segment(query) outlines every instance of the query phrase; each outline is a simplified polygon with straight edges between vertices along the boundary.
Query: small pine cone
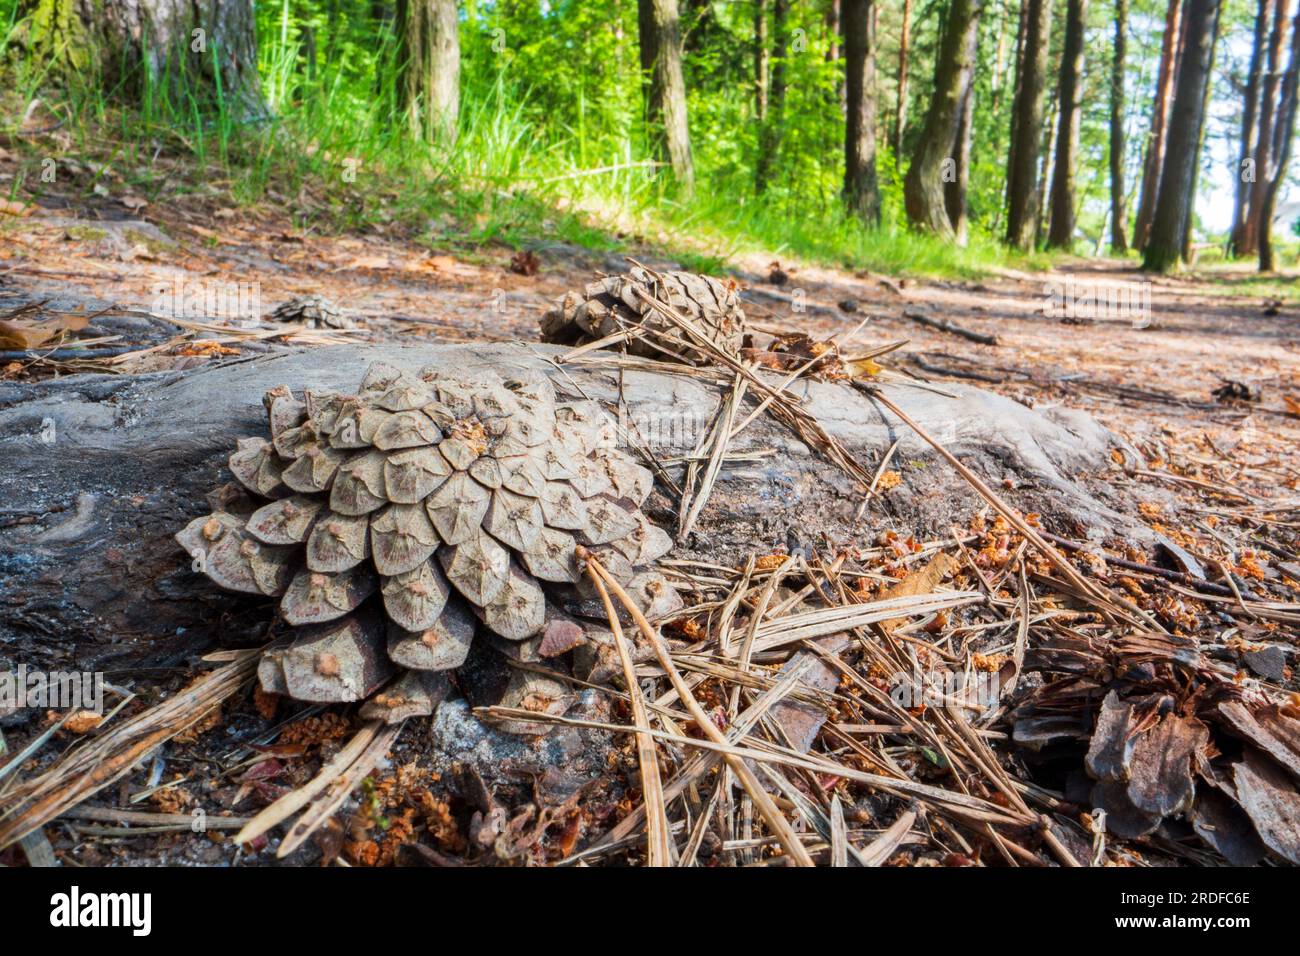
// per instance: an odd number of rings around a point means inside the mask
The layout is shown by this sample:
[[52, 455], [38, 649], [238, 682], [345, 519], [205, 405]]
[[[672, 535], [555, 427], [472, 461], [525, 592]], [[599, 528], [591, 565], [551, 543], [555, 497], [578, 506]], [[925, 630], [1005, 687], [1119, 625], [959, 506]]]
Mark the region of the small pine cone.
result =
[[628, 352], [641, 356], [707, 365], [711, 360], [681, 328], [644, 299], [645, 295], [671, 307], [684, 316], [699, 332], [729, 354], [737, 354], [745, 333], [745, 319], [733, 282], [684, 272], [655, 273], [636, 265], [624, 275], [603, 277], [590, 283], [580, 292], [570, 291], [541, 318], [542, 341], [558, 344], [583, 344], [629, 329], [639, 329], [644, 333], [628, 341]]

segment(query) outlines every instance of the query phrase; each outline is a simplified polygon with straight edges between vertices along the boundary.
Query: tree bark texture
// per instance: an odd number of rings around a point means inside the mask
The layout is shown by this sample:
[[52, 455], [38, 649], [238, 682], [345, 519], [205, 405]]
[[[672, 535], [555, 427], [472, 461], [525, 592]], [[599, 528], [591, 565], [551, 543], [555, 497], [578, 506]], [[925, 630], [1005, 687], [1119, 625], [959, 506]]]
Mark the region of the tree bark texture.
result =
[[903, 142], [906, 129], [908, 106], [909, 59], [912, 4], [913, 0], [903, 0], [901, 29], [897, 71], [897, 96], [893, 132], [893, 149], [896, 162], [903, 152]]
[[1051, 23], [1051, 0], [1025, 0], [1026, 17], [1013, 112], [1008, 162], [1008, 215], [1006, 240], [1009, 245], [1025, 251], [1032, 249], [1036, 241], [1040, 204], [1038, 185], [1038, 168], [1044, 121], [1044, 103]]
[[457, 134], [460, 93], [460, 55], [458, 18], [455, 0], [397, 0], [397, 29], [400, 61], [399, 100], [403, 107], [411, 134], [425, 141], [453, 145]]
[[957, 175], [957, 159], [955, 155], [964, 107], [964, 98], [973, 64], [971, 34], [977, 30], [982, 0], [951, 0], [936, 61], [934, 86], [923, 128], [904, 182], [905, 209], [912, 229], [952, 239], [954, 234], [946, 202], [945, 183]]
[[1186, 40], [1171, 110], [1164, 164], [1159, 177], [1159, 189], [1150, 234], [1144, 250], [1144, 269], [1165, 272], [1175, 267], [1182, 256], [1184, 231], [1190, 210], [1206, 86], [1208, 82], [1216, 23], [1220, 8], [1220, 0], [1188, 0], [1185, 15]]
[[845, 58], [845, 85], [847, 101], [845, 132], [845, 164], [844, 195], [849, 209], [865, 224], [872, 226], [880, 224], [880, 202], [876, 166], [876, 108], [875, 61], [876, 43], [873, 13], [874, 0], [844, 0], [842, 12]]
[[1112, 253], [1122, 255], [1128, 252], [1125, 174], [1124, 166], [1126, 145], [1125, 128], [1125, 99], [1126, 49], [1129, 7], [1128, 0], [1115, 0], [1115, 17], [1110, 90], [1109, 160], [1111, 179], [1111, 235], [1110, 244]]
[[773, 53], [770, 63], [770, 80], [768, 92], [768, 111], [765, 120], [759, 127], [759, 147], [755, 170], [755, 191], [760, 194], [765, 191], [778, 164], [784, 130], [784, 113], [787, 78], [786, 62], [789, 54], [789, 0], [775, 0], [772, 11], [772, 31]]
[[254, 16], [252, 0], [19, 0], [18, 14], [26, 19], [16, 30], [11, 43], [28, 57], [48, 65], [53, 75], [96, 79], [105, 88], [134, 98], [151, 89], [153, 95], [164, 94], [188, 108], [191, 97], [205, 107], [218, 103], [241, 120], [265, 113], [258, 74]]
[[1133, 235], [1133, 246], [1139, 250], [1144, 248], [1150, 231], [1166, 147], [1167, 119], [1176, 76], [1182, 20], [1183, 0], [1169, 0], [1162, 43], [1162, 49], [1152, 116], [1145, 157], [1138, 206]]
[[1270, 24], [1277, 0], [1258, 0], [1253, 45], [1244, 94], [1240, 147], [1235, 175], [1237, 181], [1233, 221], [1230, 237], [1230, 253], [1236, 257], [1251, 255], [1257, 248], [1255, 237], [1248, 234], [1247, 221], [1255, 176], [1251, 167], [1258, 137], [1262, 90], [1267, 59], [1267, 48]]
[[1247, 253], [1260, 251], [1264, 228], [1264, 208], [1277, 154], [1276, 147], [1276, 131], [1282, 117], [1279, 109], [1285, 49], [1287, 17], [1292, 5], [1290, 0], [1276, 0], [1269, 34], [1266, 72], [1263, 76], [1259, 120], [1254, 155], [1254, 182], [1251, 186], [1251, 196], [1246, 215], [1245, 233]]
[[1052, 186], [1048, 246], [1069, 250], [1073, 241], [1077, 200], [1076, 189], [1076, 168], [1078, 156], [1087, 8], [1087, 0], [1068, 0], [1065, 36], [1058, 85], [1058, 121]]
[[641, 67], [646, 80], [647, 119], [656, 152], [670, 163], [677, 184], [688, 194], [694, 189], [694, 170], [691, 150], [683, 62], [682, 39], [676, 0], [638, 0], [638, 20]]
[[1293, 22], [1289, 61], [1282, 83], [1277, 136], [1275, 142], [1275, 162], [1268, 181], [1259, 218], [1259, 265], [1261, 271], [1270, 272], [1276, 268], [1275, 256], [1271, 233], [1278, 195], [1285, 180], [1286, 170], [1293, 147], [1296, 114], [1300, 83], [1300, 10], [1296, 11]]

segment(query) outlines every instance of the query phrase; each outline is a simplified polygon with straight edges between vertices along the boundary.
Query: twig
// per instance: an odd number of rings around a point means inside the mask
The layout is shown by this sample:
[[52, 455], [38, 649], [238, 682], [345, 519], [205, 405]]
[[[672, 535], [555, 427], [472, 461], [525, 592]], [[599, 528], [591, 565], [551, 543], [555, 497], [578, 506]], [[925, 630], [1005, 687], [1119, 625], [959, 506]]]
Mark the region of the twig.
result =
[[928, 327], [947, 333], [956, 335], [978, 343], [995, 346], [1000, 344], [998, 337], [992, 334], [982, 333], [971, 330], [957, 324], [947, 319], [938, 318], [912, 310], [905, 310], [900, 314], [906, 318]]
[[[590, 553], [580, 546], [578, 557], [597, 573], [624, 606], [652, 647], [671, 683], [699, 729], [715, 743], [729, 747], [726, 738], [696, 699], [675, 666], [658, 630], [652, 626], [624, 590]], [[786, 851], [798, 866], [814, 866], [812, 860], [785, 818], [742, 760], [729, 751], [724, 753], [724, 759]]]
[[637, 729], [636, 740], [643, 794], [647, 817], [648, 864], [652, 867], [666, 867], [672, 864], [672, 846], [655, 741], [649, 733], [650, 725], [643, 697], [617, 614], [610, 599], [608, 592], [595, 568], [589, 563], [586, 570], [603, 603], [623, 671], [634, 722]]

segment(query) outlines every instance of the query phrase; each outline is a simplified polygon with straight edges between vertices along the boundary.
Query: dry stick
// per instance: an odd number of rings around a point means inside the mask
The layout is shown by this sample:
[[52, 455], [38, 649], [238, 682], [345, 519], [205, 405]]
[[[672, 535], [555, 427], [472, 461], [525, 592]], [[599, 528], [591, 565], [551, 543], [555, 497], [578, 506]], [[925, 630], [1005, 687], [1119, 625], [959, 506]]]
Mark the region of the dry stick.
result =
[[[1113, 615], [1117, 600], [1106, 594], [1084, 578], [1049, 542], [1026, 522], [1017, 511], [1005, 503], [972, 471], [922, 428], [895, 403], [883, 395], [880, 390], [855, 381], [854, 387], [877, 400], [897, 416], [952, 465], [965, 480], [996, 510], [1045, 556], [1051, 564], [1063, 573], [1065, 577], [1098, 605], [1103, 614], [1109, 617]], [[1158, 624], [1129, 602], [1118, 601], [1120, 607], [1139, 616], [1143, 622], [1163, 631]], [[1128, 623], [1139, 624], [1130, 618]]]
[[[1147, 574], [1193, 587], [1204, 589], [1221, 596], [1232, 597], [1232, 592], [1228, 587], [1204, 580], [1187, 573], [1170, 570], [1104, 553], [1101, 558], [1108, 564], [1128, 570]], [[1075, 552], [1086, 552], [1090, 549], [1087, 544], [1075, 541], [1043, 531], [1043, 536], [1064, 549]]]
[[[685, 540], [692, 530], [711, 494], [729, 444], [733, 436], [732, 428], [737, 411], [745, 393], [747, 384], [738, 374], [733, 380], [732, 390], [719, 409], [712, 436], [713, 444], [704, 475], [687, 509], [687, 493], [683, 494], [682, 507], [685, 511], [682, 517], [677, 536], [678, 541]], [[693, 461], [688, 468], [688, 477], [684, 482], [688, 492], [698, 465]], [[697, 445], [697, 454], [704, 449]]]
[[[6, 793], [4, 802], [31, 800], [31, 804], [0, 823], [0, 850], [10, 845], [125, 776], [155, 748], [190, 727], [246, 684], [256, 668], [257, 652], [201, 676], [168, 700], [135, 716], [96, 739], [61, 756], [48, 770]], [[12, 805], [4, 813], [13, 813]]]
[[992, 334], [982, 333], [971, 330], [945, 319], [935, 317], [919, 312], [911, 310], [903, 310], [902, 316], [924, 326], [951, 334], [957, 335], [982, 344], [993, 345], [1000, 344], [998, 337]]
[[689, 839], [682, 855], [681, 866], [686, 867], [694, 866], [698, 853], [699, 848], [709, 827], [710, 820], [717, 808], [720, 797], [727, 783], [725, 774], [719, 774], [713, 783], [708, 801], [702, 806], [696, 826]]
[[[603, 580], [623, 604], [651, 645], [667, 676], [698, 726], [715, 744], [730, 746], [726, 738], [697, 700], [673, 663], [669, 651], [658, 632], [648, 621], [626, 592], [587, 550], [579, 546], [578, 557]], [[813, 860], [785, 818], [742, 759], [724, 750], [723, 758], [751, 798], [765, 821], [791, 858], [800, 866], [814, 866]]]
[[[813, 658], [807, 657], [782, 673], [772, 685], [740, 714], [728, 729], [728, 740], [742, 740], [770, 708], [793, 694], [814, 663]], [[680, 795], [687, 786], [714, 767], [719, 759], [715, 752], [692, 758], [666, 786], [665, 793], [670, 801]], [[600, 845], [605, 846], [622, 840], [634, 831], [643, 817], [642, 808], [636, 808], [611, 829]]]
[[[36, 829], [22, 838], [19, 842], [30, 867], [53, 867], [59, 864], [47, 837], [41, 829]], [[7, 752], [7, 746], [3, 732], [0, 730], [0, 756]]]
[[350, 766], [335, 780], [331, 783], [322, 796], [310, 805], [288, 831], [277, 852], [277, 858], [284, 858], [296, 850], [322, 825], [335, 813], [362, 779], [369, 774], [398, 739], [405, 721], [396, 724], [376, 727], [373, 738]]
[[790, 385], [825, 356], [815, 356], [797, 368], [783, 381], [778, 385], [775, 392], [762, 400], [730, 434], [733, 439], [747, 427], [764, 411], [768, 408], [778, 394], [784, 393]]
[[908, 810], [899, 816], [890, 827], [880, 833], [875, 840], [861, 851], [859, 855], [865, 867], [880, 867], [904, 841], [917, 817], [915, 810]]
[[630, 654], [627, 649], [619, 620], [607, 591], [599, 576], [589, 563], [587, 571], [603, 602], [622, 667], [635, 726], [638, 731], [635, 737], [638, 755], [643, 797], [646, 806], [648, 863], [652, 867], [667, 867], [672, 865], [673, 855], [661, 774], [655, 740], [649, 733], [650, 725], [645, 703]]
[[865, 485], [870, 482], [870, 475], [847, 451], [838, 440], [825, 431], [816, 418], [791, 402], [789, 397], [761, 380], [750, 368], [695, 329], [690, 321], [680, 311], [637, 288], [633, 291], [645, 303], [684, 331], [702, 351], [709, 353], [719, 362], [747, 379], [755, 389], [770, 397], [787, 425], [811, 448], [819, 441], [829, 457], [851, 477]]
[[350, 766], [374, 739], [382, 725], [376, 720], [363, 726], [353, 737], [309, 783], [285, 795], [256, 814], [235, 837], [235, 842], [241, 844], [251, 842], [307, 805], [322, 792]]
[[[1037, 825], [1038, 819], [968, 794], [914, 781], [906, 777], [891, 777], [857, 770], [822, 758], [803, 755], [770, 745], [763, 749], [692, 737], [685, 737], [652, 728], [649, 733], [657, 738], [686, 747], [692, 747], [742, 762], [746, 760], [771, 763], [861, 783], [899, 795], [918, 796], [933, 802], [947, 813], [979, 823], [990, 822], [1006, 826], [1022, 827]], [[608, 731], [612, 733], [636, 733], [629, 725], [542, 714], [521, 708], [494, 707], [483, 709], [492, 715]], [[624, 827], [631, 814], [606, 836], [614, 842], [633, 832], [635, 827]], [[763, 792], [769, 803], [772, 797]], [[793, 834], [785, 820], [787, 831]]]

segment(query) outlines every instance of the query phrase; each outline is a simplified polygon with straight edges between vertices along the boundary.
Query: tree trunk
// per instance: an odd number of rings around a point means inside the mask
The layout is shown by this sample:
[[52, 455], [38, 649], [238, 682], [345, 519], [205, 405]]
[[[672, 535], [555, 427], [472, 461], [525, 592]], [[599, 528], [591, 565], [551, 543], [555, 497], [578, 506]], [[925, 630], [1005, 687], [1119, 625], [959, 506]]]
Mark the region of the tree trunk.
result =
[[1162, 43], [1162, 49], [1149, 136], [1145, 158], [1136, 219], [1133, 234], [1133, 246], [1139, 250], [1144, 248], [1150, 231], [1166, 147], [1166, 131], [1168, 112], [1177, 70], [1183, 0], [1169, 0]]
[[1168, 272], [1179, 262], [1183, 246], [1183, 233], [1192, 202], [1191, 192], [1197, 160], [1197, 150], [1219, 7], [1219, 0], [1188, 0], [1185, 15], [1186, 35], [1170, 117], [1165, 159], [1159, 178], [1160, 185], [1150, 234], [1144, 250], [1143, 268], [1152, 271]]
[[[967, 194], [969, 179], [969, 168], [975, 92], [974, 74], [973, 69], [969, 72], [962, 100], [960, 118], [954, 142], [955, 173], [952, 178], [944, 183], [945, 203], [955, 242], [960, 246], [966, 246], [968, 237], [967, 204]], [[971, 63], [976, 61], [978, 36], [977, 31], [971, 31], [968, 53]]]
[[1247, 236], [1247, 218], [1255, 175], [1251, 168], [1258, 135], [1263, 77], [1267, 56], [1267, 47], [1270, 23], [1277, 0], [1258, 0], [1252, 52], [1244, 95], [1241, 141], [1236, 174], [1237, 181], [1233, 220], [1230, 236], [1230, 252], [1235, 258], [1251, 254], [1257, 246], [1253, 236]]
[[1002, 6], [999, 10], [998, 20], [996, 26], [996, 44], [993, 71], [990, 81], [991, 101], [992, 111], [995, 116], [1000, 112], [1004, 82], [1006, 49], [1006, 8]]
[[[1055, 147], [1057, 104], [1057, 90], [1054, 85], [1049, 92], [1044, 124], [1044, 139], [1040, 163], [1038, 193], [1040, 200], [1048, 195], [1048, 187]], [[1046, 217], [1041, 215], [1037, 217], [1034, 245], [1041, 244], [1043, 237], [1043, 225]]]
[[396, 16], [399, 53], [398, 95], [411, 135], [426, 141], [453, 145], [456, 139], [459, 113], [460, 56], [458, 19], [455, 0], [397, 0]]
[[1051, 213], [1048, 237], [1048, 246], [1069, 250], [1072, 244], [1075, 227], [1076, 195], [1076, 168], [1078, 154], [1087, 7], [1087, 0], [1068, 0], [1066, 27], [1058, 84], [1058, 122], [1055, 160], [1051, 196]]
[[767, 0], [754, 0], [753, 30], [754, 44], [753, 56], [754, 68], [755, 115], [760, 124], [766, 121], [768, 109], [769, 65], [768, 32], [767, 27]]
[[1043, 133], [1044, 108], [1043, 95], [1046, 81], [1051, 23], [1051, 0], [1025, 0], [1026, 17], [1013, 110], [1011, 139], [1009, 147], [1007, 201], [1008, 216], [1006, 240], [1009, 245], [1025, 251], [1032, 249], [1036, 240], [1040, 201], [1038, 189], [1038, 165]]
[[946, 203], [945, 185], [957, 176], [957, 158], [954, 154], [964, 112], [964, 99], [973, 66], [971, 35], [977, 30], [982, 0], [951, 0], [946, 17], [942, 41], [936, 61], [934, 86], [922, 132], [904, 183], [904, 196], [907, 215], [913, 229], [951, 239], [954, 234]]
[[691, 152], [683, 64], [682, 41], [676, 0], [638, 0], [638, 21], [641, 65], [646, 85], [647, 120], [656, 152], [670, 163], [676, 182], [688, 195], [694, 189], [694, 170]]
[[845, 55], [845, 85], [847, 100], [847, 112], [845, 128], [845, 160], [844, 197], [851, 211], [867, 226], [879, 225], [880, 203], [876, 167], [876, 146], [875, 33], [873, 19], [874, 0], [844, 0], [842, 14]]
[[[1196, 161], [1193, 167], [1185, 220], [1183, 225], [1182, 248], [1181, 258], [1185, 261], [1192, 262], [1192, 255], [1194, 215], [1200, 168], [1200, 160], [1204, 152], [1206, 130], [1212, 93], [1212, 84], [1208, 78], [1205, 85], [1196, 145]], [[1212, 77], [1223, 18], [1221, 13], [1216, 17], [1211, 43], [1208, 75]]]
[[789, 0], [775, 0], [772, 11], [773, 56], [768, 97], [768, 114], [765, 121], [759, 128], [759, 148], [755, 171], [755, 192], [761, 195], [767, 187], [773, 171], [776, 167], [783, 137], [784, 109], [786, 86], [786, 62], [788, 55], [789, 36], [788, 29]]
[[1254, 170], [1255, 180], [1251, 187], [1251, 195], [1245, 223], [1246, 255], [1259, 251], [1264, 228], [1263, 209], [1276, 154], [1274, 149], [1275, 129], [1282, 118], [1278, 108], [1282, 71], [1282, 60], [1286, 35], [1285, 24], [1290, 5], [1289, 0], [1278, 0], [1274, 8], [1269, 38], [1267, 67], [1263, 79], [1259, 120], [1254, 157]]
[[1109, 158], [1111, 182], [1111, 252], [1120, 255], [1127, 253], [1124, 162], [1125, 158], [1125, 97], [1124, 90], [1126, 67], [1126, 37], [1128, 29], [1128, 0], [1115, 0], [1115, 26], [1110, 88]]
[[897, 100], [895, 112], [893, 134], [893, 150], [896, 164], [902, 155], [908, 108], [909, 54], [912, 4], [913, 0], [903, 0], [902, 17], [897, 75]]
[[1279, 111], [1276, 160], [1265, 191], [1259, 219], [1259, 271], [1274, 272], [1276, 265], [1271, 235], [1278, 194], [1286, 176], [1286, 169], [1292, 150], [1300, 82], [1300, 8], [1294, 17], [1288, 66], [1282, 85]]
[[33, 62], [45, 64], [52, 74], [67, 80], [77, 77], [133, 98], [149, 90], [153, 96], [165, 95], [189, 110], [192, 96], [205, 108], [219, 105], [241, 120], [265, 115], [258, 75], [254, 13], [250, 0], [19, 0], [18, 15], [23, 20], [14, 31], [10, 44]]

